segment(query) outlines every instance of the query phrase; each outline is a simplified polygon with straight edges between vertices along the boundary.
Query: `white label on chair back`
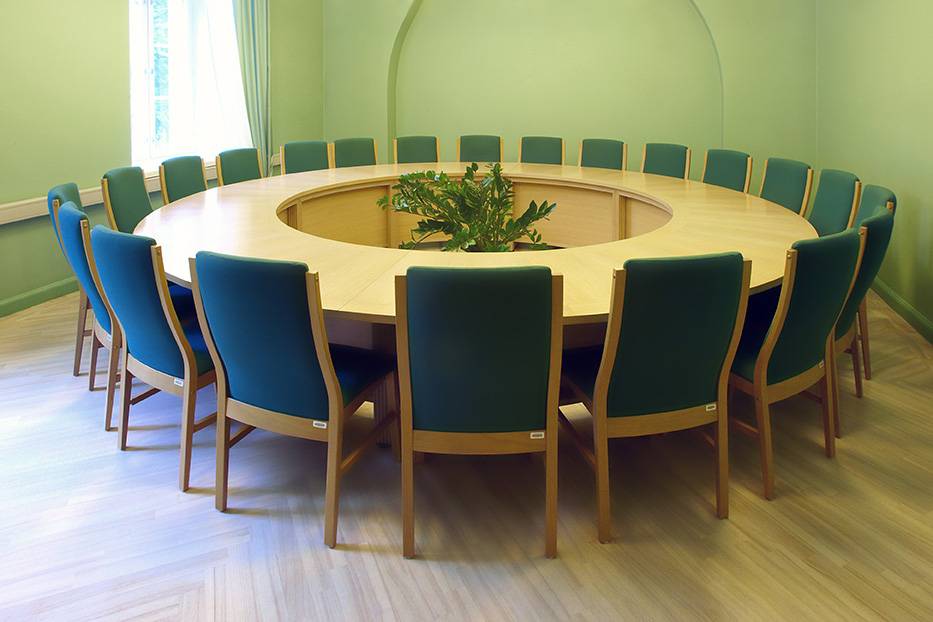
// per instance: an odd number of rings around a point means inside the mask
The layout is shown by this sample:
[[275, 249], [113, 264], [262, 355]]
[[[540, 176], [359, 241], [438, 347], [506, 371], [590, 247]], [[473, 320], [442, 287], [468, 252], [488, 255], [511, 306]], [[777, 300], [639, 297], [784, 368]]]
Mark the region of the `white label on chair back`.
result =
[[530, 435], [530, 439], [534, 440], [538, 440], [546, 438], [545, 437], [545, 432], [541, 431], [536, 431], [538, 432], [531, 432]]
[[710, 403], [712, 404], [708, 404], [704, 407], [707, 412], [711, 412], [717, 410], [717, 404], [715, 403]]
[[173, 378], [173, 383], [175, 386], [182, 387], [184, 386], [184, 382], [183, 379], [179, 378]]
[[314, 428], [325, 429], [328, 427], [327, 422], [314, 420], [313, 419], [312, 424]]

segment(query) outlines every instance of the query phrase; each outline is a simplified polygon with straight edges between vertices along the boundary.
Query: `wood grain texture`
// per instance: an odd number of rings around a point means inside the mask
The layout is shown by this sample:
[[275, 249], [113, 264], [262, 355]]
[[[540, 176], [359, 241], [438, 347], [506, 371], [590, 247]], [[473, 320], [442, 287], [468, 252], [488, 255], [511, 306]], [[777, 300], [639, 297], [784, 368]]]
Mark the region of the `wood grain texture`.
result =
[[[593, 527], [594, 487], [591, 471], [562, 433], [559, 481], [559, 557], [546, 561], [542, 549], [544, 479], [540, 461], [530, 457], [431, 457], [416, 469], [419, 560], [401, 558], [400, 469], [389, 450], [369, 452], [342, 481], [339, 545], [332, 551], [322, 543], [325, 451], [323, 444], [256, 431], [241, 440], [230, 468], [230, 513], [213, 510], [214, 434], [209, 428], [195, 434], [191, 492], [183, 494], [176, 489], [179, 426], [177, 397], [159, 394], [137, 405], [130, 426], [139, 446], [120, 454], [112, 434], [99, 430], [103, 391], [87, 392], [85, 376], [71, 377], [76, 294], [0, 319], [0, 620], [268, 620], [284, 619], [480, 620], [611, 620], [929, 620], [933, 614], [933, 424], [933, 348], [872, 294], [870, 298], [874, 375], [860, 401], [853, 396], [849, 358], [840, 356], [840, 401], [846, 429], [834, 461], [823, 457], [819, 405], [801, 396], [773, 405], [774, 443], [781, 456], [781, 495], [771, 503], [761, 499], [757, 441], [737, 434], [730, 439], [732, 495], [729, 520], [719, 521], [710, 508], [709, 490], [715, 480], [708, 448], [688, 432], [611, 443], [613, 522], [621, 526], [612, 544], [598, 545]], [[204, 389], [198, 399], [198, 417], [214, 410], [212, 389]], [[753, 418], [752, 401], [739, 395], [733, 410], [738, 417]]]

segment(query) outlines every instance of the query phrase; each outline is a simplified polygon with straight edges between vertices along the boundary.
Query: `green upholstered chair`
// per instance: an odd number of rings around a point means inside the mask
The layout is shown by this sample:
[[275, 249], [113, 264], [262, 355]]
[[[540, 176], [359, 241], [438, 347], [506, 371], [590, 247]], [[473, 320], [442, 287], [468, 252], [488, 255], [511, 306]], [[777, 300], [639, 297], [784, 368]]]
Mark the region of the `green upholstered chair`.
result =
[[486, 135], [462, 135], [457, 140], [456, 149], [458, 162], [502, 162], [503, 142], [501, 136]]
[[[857, 318], [866, 298], [867, 293], [879, 271], [888, 248], [894, 225], [894, 212], [883, 209], [875, 215], [864, 220], [860, 225], [865, 239], [865, 246], [857, 275], [851, 292], [837, 322], [835, 330], [835, 353], [849, 352], [852, 359], [856, 397], [863, 397], [862, 374], [860, 367], [860, 344]], [[836, 431], [837, 437], [841, 435], [837, 410]], [[834, 369], [837, 379], [839, 372]], [[838, 392], [838, 382], [835, 386]]]
[[610, 139], [585, 139], [581, 141], [578, 161], [581, 167], [591, 167], [623, 170], [627, 169], [628, 153], [628, 146], [626, 142]]
[[64, 254], [76, 277], [82, 292], [85, 292], [93, 312], [93, 321], [89, 379], [89, 390], [94, 390], [96, 373], [98, 350], [104, 347], [109, 353], [109, 370], [107, 380], [107, 394], [105, 408], [105, 429], [110, 430], [116, 378], [116, 365], [117, 357], [112, 348], [111, 327], [110, 316], [94, 278], [93, 256], [90, 246], [90, 230], [86, 214], [70, 201], [58, 208], [58, 218]]
[[795, 242], [787, 253], [784, 278], [779, 295], [757, 295], [750, 300], [744, 329], [732, 370], [730, 386], [754, 397], [757, 427], [738, 420], [733, 421], [740, 430], [759, 438], [764, 497], [770, 500], [774, 495], [774, 475], [771, 433], [770, 404], [798, 394], [819, 383], [821, 391], [825, 452], [829, 458], [835, 455], [834, 423], [836, 414], [831, 368], [833, 360], [834, 328], [852, 287], [862, 250], [863, 238], [856, 230]]
[[684, 179], [688, 177], [690, 168], [691, 150], [687, 147], [682, 145], [661, 143], [649, 143], [644, 145], [641, 172]]
[[291, 141], [280, 146], [280, 169], [282, 174], [312, 171], [330, 168], [329, 148], [326, 141], [319, 140]]
[[[885, 211], [896, 213], [897, 198], [893, 191], [885, 187], [869, 184], [863, 188], [854, 224], [859, 225], [867, 219]], [[857, 313], [859, 327], [857, 332], [863, 364], [862, 368], [865, 379], [872, 379], [872, 369], [870, 353], [869, 326], [867, 305], [866, 298], [863, 298]]]
[[191, 195], [207, 190], [207, 182], [203, 159], [199, 156], [180, 156], [163, 161], [159, 168], [160, 185], [163, 205], [165, 205]]
[[215, 163], [218, 185], [222, 186], [263, 178], [261, 157], [257, 148], [239, 148], [221, 152], [215, 159]]
[[604, 346], [568, 351], [564, 355], [563, 381], [592, 414], [594, 443], [590, 445], [562, 413], [561, 422], [596, 472], [599, 540], [606, 543], [611, 538], [608, 450], [608, 438], [639, 436], [709, 426], [716, 453], [716, 514], [721, 518], [728, 517], [728, 429], [727, 394], [729, 373], [741, 332], [748, 297], [751, 263], [737, 253], [691, 257], [630, 260], [614, 273], [608, 326]]
[[436, 136], [404, 136], [393, 139], [394, 162], [401, 164], [429, 162], [438, 162], [440, 158], [439, 153], [439, 142]]
[[[215, 500], [217, 510], [226, 511], [229, 449], [255, 427], [288, 435], [327, 443], [324, 542], [331, 547], [336, 545], [340, 479], [397, 417], [395, 410], [388, 412], [383, 398], [387, 384], [394, 390], [394, 362], [393, 357], [345, 346], [328, 346], [318, 276], [301, 263], [242, 258], [201, 251], [190, 262], [199, 320], [217, 372], [218, 413], [217, 428], [217, 470]], [[374, 401], [378, 421], [356, 450], [343, 455], [344, 423], [366, 399]], [[232, 421], [241, 423], [240, 431], [231, 436]]]
[[523, 163], [551, 164], [560, 165], [564, 163], [565, 155], [564, 142], [562, 138], [556, 137], [534, 136], [527, 136], [521, 138], [519, 145], [519, 161]]
[[805, 208], [808, 203], [812, 186], [813, 170], [808, 164], [798, 161], [780, 158], [770, 158], [766, 160], [760, 193], [761, 197], [785, 207], [798, 214], [803, 214]]
[[709, 149], [706, 153], [702, 178], [703, 183], [715, 185], [746, 193], [748, 192], [751, 176], [753, 158], [748, 154], [743, 152], [723, 149]]
[[545, 267], [458, 269], [414, 267], [396, 278], [396, 329], [401, 405], [403, 524], [403, 555], [414, 556], [413, 452], [456, 454], [509, 454], [544, 452], [546, 464], [546, 556], [556, 556], [557, 416], [562, 336], [562, 278]]
[[[172, 298], [165, 275], [160, 247], [151, 238], [127, 234], [96, 226], [91, 233], [91, 243], [97, 268], [98, 283], [110, 313], [114, 343], [122, 343], [119, 433], [119, 448], [126, 449], [130, 405], [158, 390], [183, 397], [179, 479], [180, 490], [185, 491], [189, 488], [192, 443], [193, 433], [214, 422], [214, 413], [195, 421], [196, 396], [199, 389], [214, 382], [214, 368], [196, 320], [193, 305]], [[130, 396], [134, 377], [147, 384], [153, 389], [135, 397]]]
[[333, 158], [335, 167], [337, 168], [372, 165], [377, 164], [377, 146], [375, 140], [371, 138], [347, 138], [333, 141]]
[[140, 221], [146, 216], [152, 212], [152, 207], [145, 183], [145, 179], [142, 169], [138, 167], [123, 167], [109, 170], [103, 177], [101, 183], [104, 204], [109, 224], [112, 229], [126, 233], [132, 233]]
[[812, 204], [806, 216], [809, 221], [821, 236], [840, 232], [851, 226], [854, 222], [861, 192], [861, 182], [854, 174], [844, 171], [829, 169], [824, 169], [821, 173], [818, 187]]
[[[66, 183], [54, 187], [48, 192], [47, 203], [50, 220], [56, 240], [63, 254], [64, 250], [59, 229], [58, 214], [60, 207], [66, 203], [71, 202], [78, 210], [83, 209], [79, 189], [75, 183]], [[89, 308], [88, 298], [79, 282], [78, 291], [78, 309], [73, 366], [73, 375], [78, 377], [83, 353], [84, 339], [92, 334], [92, 329], [87, 329], [87, 320]]]

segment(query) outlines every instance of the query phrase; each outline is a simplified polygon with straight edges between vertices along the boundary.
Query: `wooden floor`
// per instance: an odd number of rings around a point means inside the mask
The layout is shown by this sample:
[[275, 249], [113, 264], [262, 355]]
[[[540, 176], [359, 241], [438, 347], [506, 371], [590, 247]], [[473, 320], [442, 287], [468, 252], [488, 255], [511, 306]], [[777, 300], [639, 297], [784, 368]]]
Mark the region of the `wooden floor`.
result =
[[[776, 501], [762, 500], [756, 442], [735, 434], [732, 438], [732, 501], [729, 521], [713, 517], [713, 456], [692, 433], [613, 443], [611, 472], [615, 542], [601, 546], [596, 540], [593, 478], [569, 442], [560, 446], [559, 559], [543, 558], [543, 462], [533, 457], [433, 457], [416, 467], [416, 537], [419, 559], [401, 558], [399, 467], [388, 450], [373, 451], [343, 480], [338, 549], [329, 551], [322, 543], [324, 446], [257, 431], [231, 451], [231, 512], [222, 515], [213, 508], [213, 426], [197, 434], [190, 493], [176, 490], [180, 400], [160, 394], [134, 408], [127, 452], [118, 452], [115, 433], [103, 431], [103, 393], [86, 391], [87, 377], [71, 377], [70, 352], [76, 297], [69, 296], [0, 320], [0, 620], [167, 619], [273, 620], [346, 619], [446, 620], [463, 619], [655, 619], [931, 620], [933, 610], [933, 349], [876, 298], [870, 299], [875, 375], [861, 401], [853, 398], [849, 362], [842, 361], [843, 436], [835, 461], [822, 456], [819, 405], [799, 397], [775, 408]], [[213, 392], [204, 391], [199, 413], [213, 411]], [[738, 401], [736, 411], [750, 416], [751, 402]]]

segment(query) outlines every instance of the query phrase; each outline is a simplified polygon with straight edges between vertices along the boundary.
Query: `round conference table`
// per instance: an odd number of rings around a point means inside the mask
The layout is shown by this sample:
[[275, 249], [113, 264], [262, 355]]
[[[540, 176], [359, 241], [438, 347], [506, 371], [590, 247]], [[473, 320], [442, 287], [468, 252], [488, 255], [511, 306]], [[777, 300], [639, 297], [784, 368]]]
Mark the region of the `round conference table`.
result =
[[564, 320], [567, 325], [604, 323], [608, 315], [612, 272], [630, 258], [680, 256], [739, 250], [752, 264], [751, 291], [765, 290], [782, 280], [787, 250], [795, 240], [817, 236], [807, 220], [783, 207], [754, 196], [698, 182], [634, 172], [567, 166], [503, 163], [503, 173], [514, 182], [516, 212], [525, 210], [530, 200], [546, 200], [558, 203], [549, 220], [538, 224], [544, 242], [561, 248], [539, 251], [500, 253], [460, 253], [397, 249], [399, 242], [407, 240], [418, 217], [382, 209], [375, 201], [390, 191], [400, 174], [430, 169], [462, 175], [465, 163], [382, 165], [324, 170], [271, 177], [210, 189], [155, 210], [138, 225], [136, 233], [154, 238], [161, 246], [168, 279], [184, 285], [190, 284], [188, 259], [202, 249], [243, 256], [304, 262], [320, 275], [323, 306], [330, 319], [361, 321], [377, 325], [394, 323], [394, 276], [415, 265], [479, 267], [545, 265], [564, 277]]

